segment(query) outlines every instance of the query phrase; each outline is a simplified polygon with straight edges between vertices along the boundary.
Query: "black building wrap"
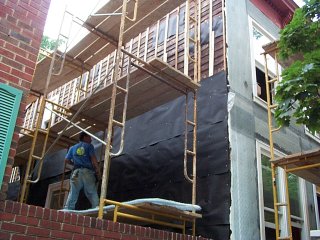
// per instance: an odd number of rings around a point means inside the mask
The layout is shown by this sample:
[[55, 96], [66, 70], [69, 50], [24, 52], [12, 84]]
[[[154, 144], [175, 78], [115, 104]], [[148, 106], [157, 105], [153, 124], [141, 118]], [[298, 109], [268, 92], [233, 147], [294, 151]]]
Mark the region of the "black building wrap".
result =
[[[126, 127], [124, 151], [122, 155], [112, 159], [108, 189], [108, 198], [113, 200], [124, 201], [142, 198], [155, 197], [187, 203], [191, 203], [191, 184], [184, 178], [183, 171], [184, 137], [184, 111], [185, 97], [179, 98], [128, 121]], [[201, 81], [201, 87], [198, 92], [197, 170], [197, 204], [201, 206], [203, 218], [197, 221], [196, 233], [199, 235], [217, 240], [224, 240], [229, 239], [230, 233], [229, 214], [231, 202], [230, 184], [231, 182], [228, 132], [227, 91], [227, 82], [225, 72], [221, 72], [213, 76]], [[39, 183], [31, 186], [30, 195], [43, 197], [29, 198], [29, 204], [44, 205], [48, 184], [60, 180], [61, 167], [63, 163], [63, 153], [59, 159], [61, 166], [57, 167], [58, 162], [46, 161], [44, 168], [51, 177], [46, 180], [44, 176]], [[81, 209], [90, 208], [90, 203], [81, 195], [76, 208]], [[119, 142], [119, 135], [116, 131], [113, 143], [115, 153]], [[187, 167], [191, 172], [191, 165]], [[193, 112], [190, 107], [189, 113]]]
[[[191, 185], [183, 176], [184, 132], [184, 111], [185, 97], [180, 98], [127, 122], [126, 129], [124, 154], [112, 160], [111, 165], [108, 192], [109, 198], [124, 201], [149, 197], [157, 197], [191, 204]], [[197, 221], [197, 234], [219, 240], [229, 239], [229, 231], [230, 186], [230, 172], [227, 101], [227, 83], [225, 73], [221, 71], [219, 74], [201, 81], [201, 87], [198, 94], [197, 166], [197, 204], [201, 206], [203, 218]], [[118, 134], [113, 145], [118, 146], [119, 141]], [[191, 172], [191, 166], [187, 167]], [[189, 108], [189, 113], [193, 112]]]

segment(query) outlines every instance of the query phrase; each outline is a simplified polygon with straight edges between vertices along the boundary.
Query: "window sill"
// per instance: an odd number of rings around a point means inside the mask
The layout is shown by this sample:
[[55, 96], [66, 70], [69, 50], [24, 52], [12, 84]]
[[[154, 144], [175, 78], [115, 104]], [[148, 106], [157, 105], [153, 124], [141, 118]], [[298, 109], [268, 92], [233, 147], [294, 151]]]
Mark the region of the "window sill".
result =
[[312, 135], [309, 131], [305, 129], [305, 133], [308, 137], [312, 139], [318, 143], [320, 143], [320, 138], [319, 138], [316, 136]]
[[[267, 111], [267, 102], [260, 98], [255, 95], [254, 97], [253, 95], [253, 102], [254, 102], [258, 105], [263, 108]], [[275, 110], [271, 109], [271, 113], [274, 114], [274, 111]]]

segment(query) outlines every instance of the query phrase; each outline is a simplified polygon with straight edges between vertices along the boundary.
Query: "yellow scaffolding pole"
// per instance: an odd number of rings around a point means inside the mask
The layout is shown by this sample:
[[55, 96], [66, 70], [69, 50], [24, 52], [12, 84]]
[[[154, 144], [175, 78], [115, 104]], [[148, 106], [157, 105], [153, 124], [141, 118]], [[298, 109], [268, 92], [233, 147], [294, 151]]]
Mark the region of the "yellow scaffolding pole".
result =
[[[267, 98], [268, 125], [269, 133], [270, 156], [272, 175], [272, 185], [273, 193], [274, 211], [276, 231], [276, 240], [292, 240], [291, 218], [290, 207], [289, 193], [288, 184], [288, 175], [286, 171], [284, 172], [285, 176], [285, 183], [284, 181], [286, 191], [285, 196], [285, 201], [281, 202], [279, 201], [277, 181], [277, 167], [272, 161], [275, 159], [273, 134], [281, 128], [277, 127], [274, 127], [272, 122], [273, 118], [272, 115], [272, 111], [277, 105], [272, 103], [271, 95], [272, 88], [272, 84], [273, 84], [279, 81], [279, 75], [277, 53], [275, 49], [275, 58], [274, 56], [276, 71], [276, 77], [272, 79], [269, 79], [268, 60], [267, 56], [269, 52], [264, 52], [265, 68], [265, 78]], [[282, 214], [287, 217], [286, 221], [288, 230], [288, 236], [281, 236], [280, 222], [279, 215], [280, 207], [285, 208], [284, 211], [287, 214]]]

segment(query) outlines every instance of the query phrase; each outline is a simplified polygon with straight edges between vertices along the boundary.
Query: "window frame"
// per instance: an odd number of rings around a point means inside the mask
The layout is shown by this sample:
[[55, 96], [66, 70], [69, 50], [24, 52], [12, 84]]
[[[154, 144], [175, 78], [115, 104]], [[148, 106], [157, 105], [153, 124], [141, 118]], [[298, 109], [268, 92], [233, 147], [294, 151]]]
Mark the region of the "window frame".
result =
[[[253, 34], [252, 35], [253, 29], [254, 28], [255, 28], [265, 36], [272, 42], [272, 41], [276, 41], [276, 37], [271, 34], [256, 21], [250, 16], [248, 16], [249, 22], [249, 31], [250, 45], [251, 67], [251, 72], [252, 84], [253, 90], [252, 88], [253, 96], [253, 101], [264, 108], [267, 108], [267, 102], [258, 96], [257, 90], [258, 84], [256, 77], [256, 68], [259, 68], [264, 74], [265, 72], [265, 65], [256, 60], [255, 56]], [[276, 73], [270, 69], [268, 67], [269, 76], [272, 78], [276, 77]], [[281, 74], [281, 68], [279, 65], [279, 78]], [[275, 86], [276, 88], [276, 84], [275, 82]]]
[[305, 134], [309, 137], [316, 141], [316, 142], [320, 143], [320, 132], [316, 132], [316, 135], [312, 134], [306, 126], [304, 126]]
[[[265, 221], [265, 211], [272, 212], [274, 215], [274, 210], [270, 208], [264, 206], [263, 180], [261, 154], [265, 155], [270, 156], [270, 147], [266, 144], [256, 139], [256, 158], [257, 162], [258, 182], [258, 188], [259, 210], [260, 236], [260, 240], [266, 240], [265, 236], [266, 232], [265, 229], [266, 227], [275, 229], [275, 223]], [[292, 222], [292, 226], [301, 229], [301, 235], [302, 239], [306, 239], [304, 237], [308, 236], [308, 229], [310, 225], [308, 219], [308, 212], [306, 194], [306, 185], [304, 180], [298, 177], [299, 191], [300, 206], [301, 212], [301, 217], [296, 216], [291, 214], [291, 219], [299, 220], [302, 223]], [[280, 179], [279, 184], [280, 193], [279, 197], [281, 201], [285, 201], [285, 187], [284, 180], [285, 174], [283, 169], [279, 167], [279, 172], [278, 174]], [[280, 228], [287, 230], [285, 212], [281, 213], [280, 211], [279, 215], [283, 214], [285, 216], [281, 219], [279, 219]], [[273, 150], [276, 157], [286, 156], [285, 154], [277, 150]]]
[[[45, 207], [46, 208], [51, 208], [50, 204], [52, 199], [53, 193], [55, 191], [60, 190], [61, 186], [61, 181], [57, 182], [49, 184], [46, 198]], [[63, 181], [63, 188], [70, 188], [70, 179], [67, 179]], [[64, 205], [66, 201], [68, 196], [68, 192], [66, 190], [64, 193]]]

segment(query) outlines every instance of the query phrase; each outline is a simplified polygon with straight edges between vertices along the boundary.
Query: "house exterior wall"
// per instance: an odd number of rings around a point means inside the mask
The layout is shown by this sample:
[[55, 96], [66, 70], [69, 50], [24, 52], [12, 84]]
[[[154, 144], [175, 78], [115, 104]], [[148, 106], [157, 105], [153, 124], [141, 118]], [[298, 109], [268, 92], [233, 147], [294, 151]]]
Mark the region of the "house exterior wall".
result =
[[[222, 107], [221, 102], [226, 103], [226, 93], [227, 89], [226, 84], [224, 72], [224, 54], [222, 22], [222, 1], [218, 1], [212, 1], [213, 5], [212, 10], [215, 22], [220, 25], [216, 31], [216, 35], [214, 39], [214, 60], [212, 65], [213, 71], [213, 78], [219, 74], [224, 76], [223, 79], [215, 80], [223, 85], [223, 97], [220, 96], [221, 90], [213, 87], [206, 90], [210, 90], [210, 101], [203, 101], [202, 110], [217, 116], [213, 118], [207, 119], [203, 122], [210, 126], [210, 131], [215, 133], [206, 138], [204, 133], [202, 135], [210, 146], [202, 147], [203, 156], [199, 156], [199, 160], [203, 157], [202, 166], [205, 166], [204, 160], [210, 160], [210, 166], [201, 167], [206, 170], [199, 174], [199, 186], [198, 195], [202, 194], [197, 201], [207, 208], [203, 211], [206, 216], [201, 221], [203, 226], [202, 233], [207, 228], [211, 229], [210, 235], [217, 239], [225, 239], [229, 237], [229, 217], [230, 197], [230, 177], [228, 153], [227, 120], [227, 114], [221, 116], [221, 112], [227, 112], [225, 103]], [[156, 51], [153, 40], [161, 37], [157, 35], [157, 23], [149, 27], [148, 33], [149, 37], [148, 47], [147, 60], [157, 56], [183, 72], [184, 64], [184, 40], [183, 25], [176, 45], [175, 36], [168, 37], [166, 51], [164, 55], [164, 43], [159, 43]], [[156, 183], [160, 185], [148, 186], [148, 189], [143, 189], [143, 196], [152, 194], [156, 194], [167, 197], [170, 199], [174, 197], [181, 199], [185, 202], [191, 202], [190, 195], [191, 191], [190, 187], [184, 178], [180, 179], [180, 176], [183, 172], [181, 167], [178, 174], [171, 174], [174, 176], [179, 175], [178, 183], [173, 184], [169, 178], [160, 178], [163, 182]], [[58, 153], [53, 157], [49, 155], [44, 164], [44, 171], [40, 182], [31, 186], [29, 193], [38, 195], [38, 199], [33, 199], [29, 203], [43, 206], [46, 193], [45, 188], [49, 181], [59, 181], [63, 169], [49, 166], [53, 164], [63, 167], [63, 156], [54, 162]], [[148, 149], [149, 153], [156, 160], [160, 159], [162, 162], [165, 152], [174, 152], [173, 156], [168, 156], [164, 161], [167, 165], [168, 159], [175, 160], [180, 164], [182, 164], [183, 145], [180, 145], [183, 135], [179, 132], [180, 139], [175, 135], [165, 139], [164, 148], [159, 151], [154, 151], [151, 145]], [[79, 79], [75, 79], [56, 90], [50, 93], [49, 97], [59, 99], [59, 104], [69, 106], [75, 103], [73, 97], [75, 97], [74, 91]], [[96, 65], [93, 70], [94, 74], [87, 83], [87, 85], [90, 95], [100, 80], [99, 76], [105, 81], [105, 85], [110, 83], [109, 78], [104, 79], [108, 67], [111, 68], [114, 57], [114, 53], [102, 60], [100, 69], [103, 69], [101, 73], [96, 72], [98, 68]], [[140, 40], [139, 35], [126, 45], [127, 50], [130, 49], [134, 54], [138, 51], [141, 58], [144, 58], [144, 48], [146, 32], [142, 32]], [[201, 61], [202, 79], [208, 78], [209, 74], [209, 43], [202, 43], [202, 54]], [[208, 22], [209, 16], [209, 1], [202, 1], [202, 23]], [[179, 107], [177, 111], [181, 121], [172, 118], [175, 128], [183, 128], [183, 108]], [[145, 138], [150, 138], [147, 128], [151, 129], [153, 122], [148, 122], [149, 126], [144, 126], [144, 129], [136, 128], [141, 131], [134, 136], [140, 136], [141, 133], [145, 134]], [[117, 184], [123, 184], [122, 188], [119, 187], [116, 197], [120, 197], [125, 198], [119, 192], [126, 187], [124, 179], [118, 179]], [[32, 127], [33, 120], [27, 117], [25, 127]], [[175, 149], [170, 144], [176, 140], [180, 148]], [[169, 114], [163, 108], [157, 111], [163, 115]], [[173, 189], [178, 184], [186, 184], [187, 188], [180, 187]], [[189, 66], [189, 75], [193, 74], [191, 63]], [[223, 164], [219, 164], [218, 158], [223, 156]], [[145, 165], [134, 171], [138, 172], [141, 169], [147, 169]], [[177, 45], [177, 61], [175, 58], [175, 48]], [[166, 16], [158, 22], [165, 23]], [[86, 206], [84, 202], [80, 200], [82, 208]], [[163, 121], [165, 125], [170, 126], [170, 118], [168, 123]], [[178, 106], [185, 100], [180, 98]], [[154, 115], [147, 113], [149, 117], [156, 116], [157, 112]], [[168, 183], [172, 189], [166, 191], [165, 187], [169, 188]], [[146, 150], [136, 150], [137, 154]], [[43, 192], [38, 190], [44, 185]], [[221, 148], [221, 142], [224, 150], [218, 152]], [[136, 179], [142, 179], [137, 173]], [[141, 162], [142, 157], [135, 157]], [[84, 94], [80, 96], [80, 100], [85, 97]], [[178, 11], [174, 11], [170, 16], [174, 15]], [[211, 104], [215, 97], [219, 98]], [[208, 28], [202, 30], [211, 32]], [[138, 50], [138, 43], [140, 43], [140, 50]], [[148, 144], [155, 145], [155, 142], [149, 143]], [[166, 108], [172, 108], [172, 104]], [[34, 114], [28, 114], [28, 116], [34, 116]], [[159, 129], [160, 123], [155, 129]], [[219, 165], [216, 168], [212, 165]], [[133, 156], [132, 151], [129, 156]], [[184, 194], [179, 194], [180, 190]], [[220, 127], [219, 131], [215, 129]], [[150, 174], [152, 177], [156, 174]], [[214, 228], [214, 234], [211, 232]], [[213, 120], [214, 124], [210, 125]], [[217, 207], [218, 203], [221, 207]]]
[[[226, 0], [226, 35], [227, 47], [228, 79], [230, 86], [230, 92], [235, 93], [234, 104], [229, 114], [229, 136], [231, 152], [231, 174], [232, 172], [231, 187], [232, 202], [230, 219], [232, 232], [231, 239], [238, 240], [261, 239], [260, 232], [262, 227], [259, 222], [259, 193], [256, 148], [256, 142], [257, 140], [268, 145], [269, 141], [267, 118], [267, 111], [265, 107], [254, 100], [254, 94], [253, 89], [257, 86], [253, 82], [251, 49], [250, 42], [249, 16], [251, 18], [272, 35], [278, 37], [279, 28], [249, 0]], [[278, 133], [274, 135], [275, 148], [283, 153], [288, 154], [309, 150], [320, 146], [317, 142], [308, 137], [303, 126], [294, 125], [283, 129]], [[312, 188], [311, 184], [306, 184], [307, 194], [312, 198]], [[310, 212], [310, 218], [314, 218], [314, 213]], [[304, 239], [309, 239], [306, 234]]]
[[5, 0], [0, 2], [0, 82], [6, 84], [23, 91], [23, 95], [18, 116], [16, 123], [16, 128], [13, 136], [4, 176], [3, 183], [1, 187], [0, 197], [0, 201], [6, 200], [6, 193], [8, 186], [8, 182], [11, 174], [13, 162], [19, 137], [19, 131], [18, 126], [22, 126], [26, 105], [26, 101], [30, 88], [35, 68], [46, 18], [51, 0], [38, 0], [34, 1], [28, 0]]

